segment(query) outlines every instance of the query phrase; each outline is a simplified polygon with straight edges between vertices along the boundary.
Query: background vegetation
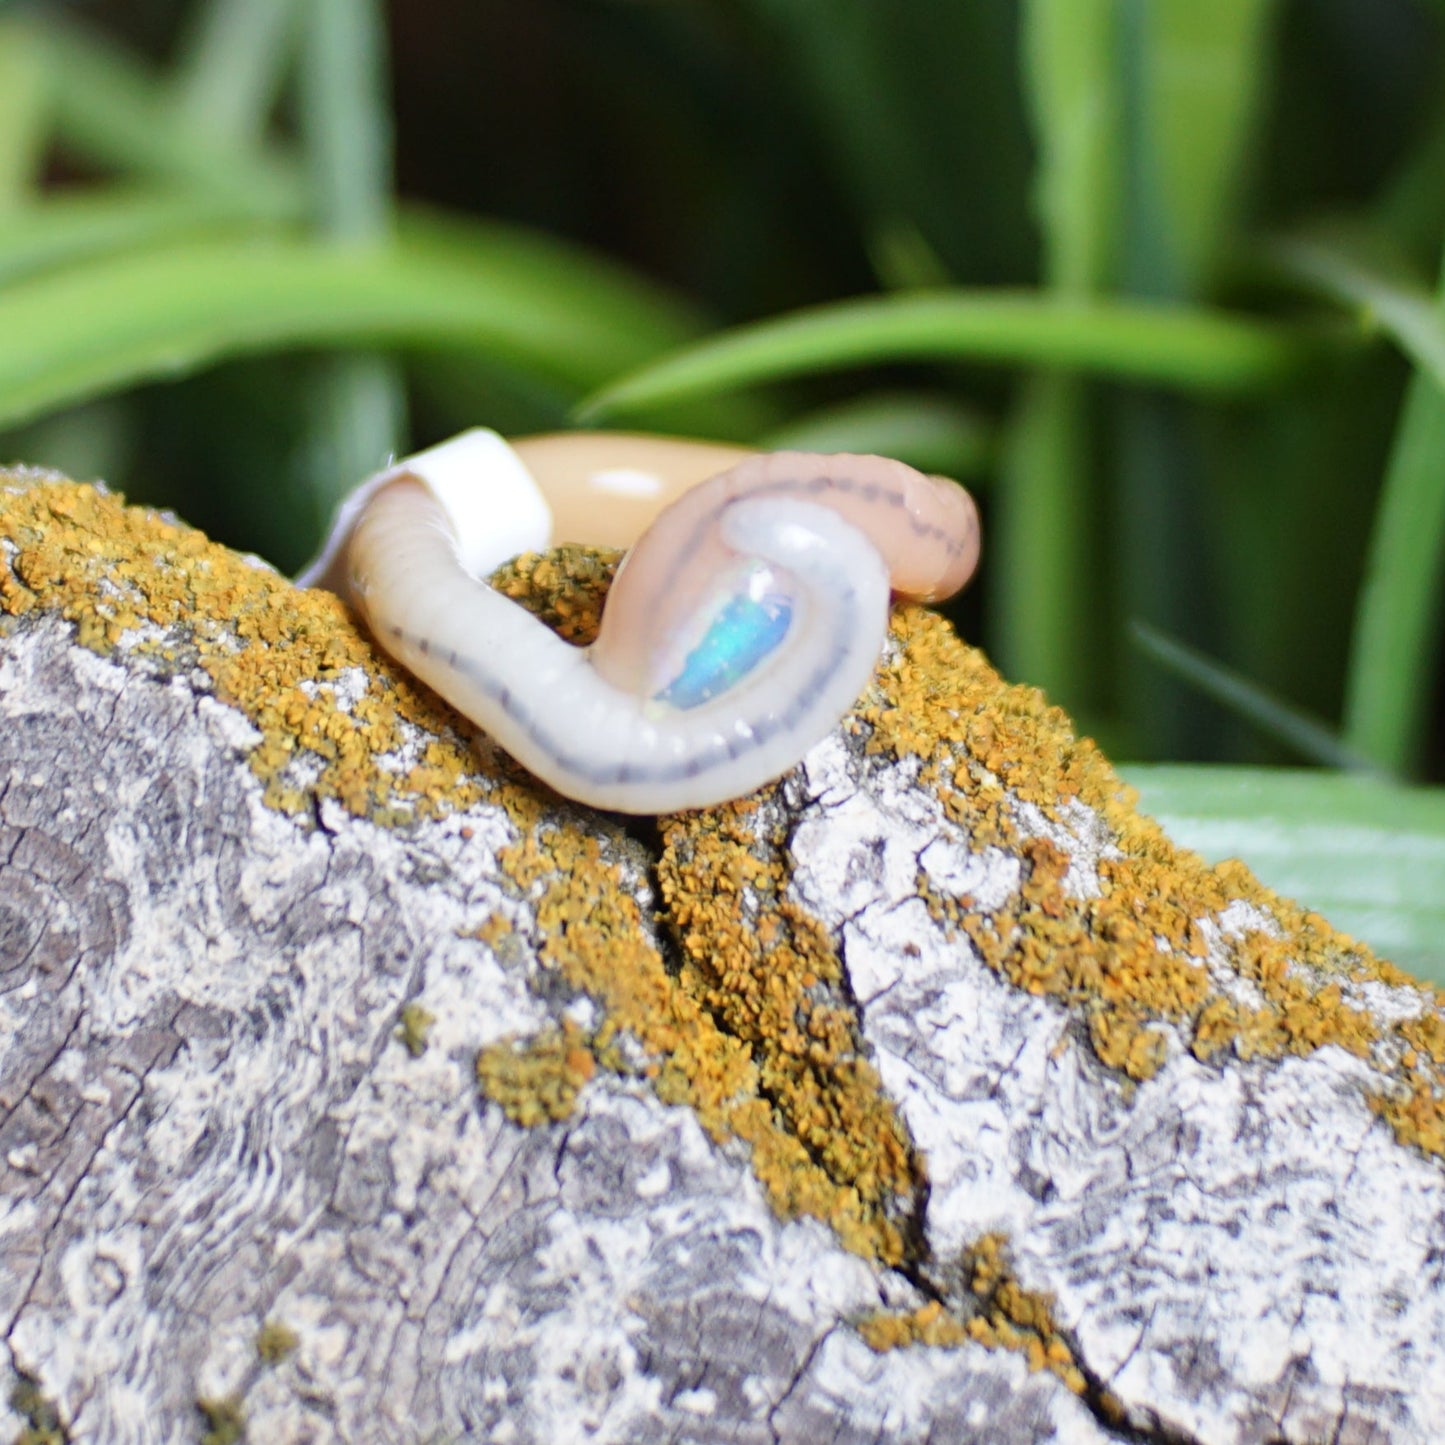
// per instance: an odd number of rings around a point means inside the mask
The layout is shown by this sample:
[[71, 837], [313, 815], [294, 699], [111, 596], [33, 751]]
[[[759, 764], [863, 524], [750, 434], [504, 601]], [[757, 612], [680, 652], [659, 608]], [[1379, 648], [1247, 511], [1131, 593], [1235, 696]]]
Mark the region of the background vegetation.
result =
[[[968, 481], [986, 514], [986, 572], [957, 615], [1010, 676], [1042, 685], [1118, 758], [1174, 762], [1131, 771], [1151, 807], [1208, 851], [1243, 855], [1398, 958], [1445, 977], [1445, 802], [1416, 783], [1445, 776], [1438, 687], [1445, 514], [1445, 8], [1432, 0], [435, 0], [140, 0], [0, 3], [0, 453], [110, 480], [290, 569], [306, 558], [337, 495], [386, 457], [480, 421], [516, 432], [585, 422], [893, 454]], [[1321, 769], [1304, 775], [1252, 766], [1304, 761]]]

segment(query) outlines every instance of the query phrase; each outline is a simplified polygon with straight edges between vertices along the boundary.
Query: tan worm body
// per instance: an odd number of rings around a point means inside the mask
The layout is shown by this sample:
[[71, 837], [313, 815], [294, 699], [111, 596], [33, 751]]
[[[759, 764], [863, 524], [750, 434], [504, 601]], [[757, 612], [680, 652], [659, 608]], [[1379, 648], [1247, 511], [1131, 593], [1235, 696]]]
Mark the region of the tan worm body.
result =
[[[341, 519], [330, 547], [301, 580], [331, 586], [354, 601], [382, 645], [547, 783], [576, 800], [625, 812], [653, 813], [708, 806], [742, 795], [787, 771], [853, 704], [877, 661], [891, 592], [931, 601], [958, 589], [977, 565], [978, 525], [972, 501], [960, 487], [883, 458], [792, 453], [748, 454], [738, 449], [652, 438], [579, 434], [523, 440], [508, 452], [492, 434], [468, 433], [375, 478]], [[633, 546], [611, 588], [597, 641], [588, 649], [573, 648], [468, 571], [488, 571], [516, 551], [548, 544], [496, 521], [511, 506], [503, 486], [519, 490], [518, 458], [549, 506], [556, 540]], [[494, 558], [478, 531], [506, 533]]]

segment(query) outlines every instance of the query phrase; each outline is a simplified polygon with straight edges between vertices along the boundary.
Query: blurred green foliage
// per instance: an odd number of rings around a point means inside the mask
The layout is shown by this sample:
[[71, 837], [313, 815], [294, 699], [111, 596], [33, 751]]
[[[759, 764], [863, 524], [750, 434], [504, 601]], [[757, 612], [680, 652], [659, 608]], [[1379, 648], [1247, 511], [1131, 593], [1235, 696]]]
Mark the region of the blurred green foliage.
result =
[[[0, 3], [0, 416], [6, 455], [97, 475], [292, 568], [306, 557], [336, 496], [386, 457], [476, 422], [520, 432], [588, 421], [758, 442], [883, 451], [966, 479], [980, 494], [988, 541], [982, 586], [957, 612], [1011, 676], [1042, 685], [1121, 757], [1259, 762], [1296, 758], [1415, 780], [1441, 777], [1441, 565], [1445, 555], [1445, 101], [1445, 7], [1432, 0], [572, 0], [101, 0]], [[1326, 822], [1335, 793], [1298, 786], [1289, 805]]]

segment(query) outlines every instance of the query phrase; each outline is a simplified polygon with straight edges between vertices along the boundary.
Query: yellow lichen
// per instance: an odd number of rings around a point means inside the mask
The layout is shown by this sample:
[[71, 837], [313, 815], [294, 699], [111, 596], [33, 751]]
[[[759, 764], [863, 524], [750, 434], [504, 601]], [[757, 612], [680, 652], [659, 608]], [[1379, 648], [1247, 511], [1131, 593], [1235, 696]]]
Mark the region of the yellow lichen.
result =
[[855, 1322], [855, 1327], [868, 1345], [877, 1352], [917, 1345], [956, 1347], [970, 1341], [992, 1348], [1010, 1349], [1024, 1354], [1032, 1371], [1048, 1369], [1076, 1394], [1084, 1394], [1088, 1383], [1052, 1318], [1052, 1302], [1047, 1296], [1024, 1289], [1012, 1274], [1005, 1237], [988, 1233], [964, 1254], [961, 1264], [972, 1308], [965, 1316], [949, 1312], [940, 1301], [932, 1301], [912, 1311], [872, 1313]]
[[400, 1021], [395, 1032], [397, 1037], [413, 1058], [420, 1057], [426, 1050], [429, 1031], [435, 1022], [435, 1015], [421, 1005], [413, 1001], [404, 1005], [401, 1011]]
[[[1402, 1142], [1445, 1153], [1445, 1018], [1438, 996], [1317, 916], [1268, 890], [1234, 859], [1213, 867], [1170, 841], [1152, 820], [1136, 812], [1137, 798], [1088, 739], [1075, 738], [1068, 717], [1032, 688], [1008, 685], [934, 613], [902, 608], [894, 619], [895, 648], [859, 711], [870, 730], [868, 750], [922, 760], [921, 776], [976, 847], [1003, 846], [1024, 860], [1023, 884], [1010, 904], [988, 913], [968, 899], [941, 895], [920, 875], [919, 890], [934, 918], [966, 935], [985, 962], [1021, 989], [1058, 998], [1080, 1010], [1097, 1057], [1133, 1079], [1150, 1078], [1166, 1057], [1163, 1023], [1181, 1029], [1197, 1058], [1210, 1060], [1229, 1050], [1243, 1059], [1305, 1053], [1333, 1043], [1390, 1070], [1389, 1041], [1398, 1060], [1373, 1103]], [[1030, 834], [1019, 822], [1018, 806], [1027, 803], [1064, 828], [1073, 803], [1081, 803], [1105, 820], [1117, 853], [1098, 863], [1098, 896], [1082, 896], [1064, 887], [1069, 858], [1056, 843]], [[1384, 1031], [1350, 996], [1350, 985], [1371, 981], [1419, 990], [1428, 1001], [1424, 1015]], [[1260, 1003], [1250, 1008], [1225, 994], [1207, 972], [1208, 924], [1237, 976], [1253, 985]], [[1225, 938], [1218, 920], [1237, 901], [1258, 908], [1271, 922]]]
[[[776, 1209], [825, 1219], [851, 1250], [899, 1263], [926, 1172], [868, 1060], [829, 937], [786, 896], [787, 850], [757, 799], [663, 821], [658, 878], [678, 957], [667, 963], [651, 942], [614, 848], [543, 805], [548, 793], [502, 759], [484, 769], [468, 744], [470, 728], [377, 651], [334, 597], [302, 591], [184, 527], [87, 486], [29, 477], [0, 484], [0, 611], [15, 618], [49, 608], [71, 619], [82, 642], [105, 653], [121, 646], [177, 671], [199, 666], [259, 730], [249, 758], [271, 805], [301, 813], [327, 798], [383, 824], [467, 808], [484, 795], [504, 808], [515, 832], [499, 863], [536, 923], [515, 943], [603, 1007], [603, 1020], [590, 1038], [565, 1030], [483, 1052], [478, 1079], [515, 1117], [531, 1122], [564, 1116], [595, 1066], [630, 1070], [641, 1046], [644, 1073], [662, 1100], [689, 1105], [713, 1137], [742, 1139]], [[934, 918], [970, 939], [985, 961], [1018, 987], [1074, 1006], [1100, 1059], [1132, 1078], [1147, 1079], [1162, 1062], [1166, 1023], [1182, 1030], [1200, 1059], [1301, 1052], [1335, 1042], [1366, 1056], [1383, 1041], [1368, 1015], [1350, 1004], [1348, 984], [1370, 979], [1397, 985], [1413, 981], [1262, 887], [1238, 864], [1210, 868], [1163, 837], [1089, 740], [1074, 738], [1067, 717], [1031, 689], [1008, 686], [934, 614], [905, 608], [894, 619], [894, 651], [858, 714], [870, 751], [922, 759], [921, 778], [977, 847], [1006, 846], [1024, 861], [1018, 896], [992, 915], [918, 882]], [[590, 638], [614, 563], [581, 549], [519, 559], [493, 581], [577, 642]], [[1396, 1029], [1400, 1063], [1374, 1103], [1403, 1141], [1445, 1153], [1440, 1099], [1445, 1028], [1437, 1009]], [[1099, 867], [1096, 897], [1068, 891], [1066, 849], [1019, 827], [1018, 804], [1031, 803], [1057, 822], [1074, 799], [1103, 817], [1118, 847]], [[1251, 1009], [1221, 994], [1205, 969], [1208, 925], [1235, 899], [1256, 904], [1274, 923], [1230, 942], [1232, 962], [1260, 995]], [[1030, 1311], [1008, 1290], [967, 1325], [1056, 1364], [1057, 1338], [1014, 1315]], [[513, 940], [513, 925], [495, 914], [472, 934], [495, 950]]]
[[202, 1445], [237, 1445], [245, 1438], [246, 1430], [244, 1408], [241, 1400], [237, 1394], [217, 1399], [204, 1398], [197, 1400], [196, 1406], [204, 1421], [206, 1427], [200, 1438]]
[[75, 624], [80, 645], [107, 655], [120, 645], [160, 666], [181, 670], [197, 665], [211, 678], [217, 697], [241, 710], [261, 733], [248, 758], [272, 807], [302, 813], [320, 799], [334, 799], [356, 814], [387, 822], [463, 809], [482, 795], [482, 778], [467, 740], [470, 731], [446, 706], [378, 653], [338, 599], [326, 592], [296, 589], [288, 580], [180, 525], [96, 488], [54, 478], [0, 477], [0, 533], [15, 549], [8, 568], [0, 564], [0, 610], [17, 617], [38, 609], [56, 611]]
[[[636, 900], [624, 886], [619, 866], [604, 860], [598, 839], [561, 828], [536, 828], [535, 800], [523, 793], [500, 794], [519, 826], [520, 840], [502, 854], [502, 867], [523, 889], [536, 888], [537, 955], [544, 968], [556, 969], [570, 985], [601, 1003], [607, 1016], [592, 1041], [594, 1054], [605, 1059], [623, 1033], [635, 1038], [651, 1061], [645, 1072], [663, 1102], [688, 1104], [714, 1138], [736, 1137], [751, 1146], [753, 1168], [781, 1215], [810, 1214], [830, 1224], [848, 1248], [893, 1263], [903, 1258], [903, 1236], [884, 1210], [883, 1193], [875, 1181], [840, 1182], [791, 1128], [788, 1115], [762, 1088], [769, 1066], [756, 1060], [747, 1040], [734, 1035], [707, 1009], [702, 985], [673, 976], [643, 930]], [[847, 1138], [832, 1153], [866, 1154], [867, 1141]], [[878, 1112], [890, 1108], [878, 1094]], [[737, 811], [730, 805], [711, 816]]]
[[[669, 922], [682, 954], [681, 967], [671, 972], [644, 934], [638, 906], [597, 838], [543, 822], [534, 794], [504, 787], [495, 794], [515, 823], [519, 840], [502, 855], [502, 870], [535, 900], [539, 960], [603, 1005], [607, 1018], [592, 1041], [594, 1055], [606, 1064], [624, 1033], [643, 1046], [653, 1087], [663, 1101], [688, 1104], [715, 1138], [738, 1137], [750, 1146], [753, 1169], [780, 1215], [808, 1214], [829, 1223], [848, 1249], [897, 1263], [906, 1248], [900, 1220], [910, 1209], [923, 1175], [900, 1120], [863, 1055], [855, 1012], [838, 993], [841, 967], [824, 930], [782, 895], [786, 882], [780, 838], [760, 838], [757, 800], [665, 819], [658, 872]], [[564, 617], [568, 637], [583, 644], [594, 636], [608, 574], [571, 551], [543, 559], [523, 558], [495, 582], [539, 615], [562, 615], [547, 593], [560, 588], [573, 597]]]
[[872, 1237], [882, 1258], [899, 1258], [903, 1246], [898, 1220], [910, 1210], [924, 1179], [922, 1164], [865, 1053], [856, 1011], [842, 990], [842, 967], [826, 931], [787, 897], [785, 838], [761, 825], [756, 808], [734, 807], [674, 816], [665, 821], [659, 874], [668, 921], [684, 956], [677, 983], [726, 1033], [746, 1046], [756, 1072], [756, 1085], [789, 1138], [800, 1143], [811, 1167], [801, 1176], [790, 1150], [771, 1186], [785, 1198], [801, 1188], [804, 1197], [835, 1190], [853, 1225]]
[[283, 1322], [268, 1319], [257, 1333], [256, 1344], [257, 1355], [263, 1364], [274, 1367], [296, 1351], [300, 1343], [299, 1335]]
[[990, 1347], [1022, 1350], [1032, 1370], [1050, 1369], [1076, 1394], [1084, 1394], [1088, 1384], [1053, 1320], [1051, 1298], [1023, 1288], [1014, 1277], [1010, 1266], [1006, 1239], [997, 1233], [982, 1236], [963, 1256], [962, 1267], [969, 1288], [978, 1305], [978, 1312], [966, 1322], [969, 1338]]
[[11, 1409], [25, 1420], [25, 1425], [13, 1445], [65, 1445], [70, 1437], [61, 1422], [59, 1411], [51, 1400], [45, 1396], [35, 1381], [22, 1376], [13, 1387], [8, 1398]]
[[865, 1342], [877, 1353], [917, 1345], [953, 1348], [963, 1344], [969, 1339], [968, 1328], [937, 1301], [932, 1301], [912, 1311], [896, 1312], [881, 1311], [866, 1315], [855, 1322], [855, 1327]]
[[595, 1074], [596, 1060], [581, 1030], [568, 1019], [561, 1028], [549, 1028], [529, 1037], [502, 1040], [480, 1051], [476, 1063], [477, 1080], [484, 1094], [498, 1104], [512, 1121], [526, 1128], [570, 1117], [579, 1091]]

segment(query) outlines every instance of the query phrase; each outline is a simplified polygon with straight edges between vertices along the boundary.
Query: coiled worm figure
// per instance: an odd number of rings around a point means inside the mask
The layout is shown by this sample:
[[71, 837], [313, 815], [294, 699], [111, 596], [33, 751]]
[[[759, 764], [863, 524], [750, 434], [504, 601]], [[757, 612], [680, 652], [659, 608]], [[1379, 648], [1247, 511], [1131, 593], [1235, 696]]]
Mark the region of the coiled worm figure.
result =
[[[708, 806], [744, 795], [790, 769], [855, 703], [880, 655], [892, 593], [932, 602], [961, 588], [976, 566], [980, 536], [974, 502], [960, 486], [879, 457], [786, 452], [757, 454], [723, 446], [611, 434], [566, 434], [508, 442], [478, 429], [401, 462], [364, 484], [344, 505], [325, 551], [297, 581], [332, 588], [354, 605], [382, 646], [556, 791], [586, 804], [647, 815]], [[550, 545], [553, 539], [630, 548], [610, 590], [595, 643], [573, 647], [481, 579], [512, 555]]]

